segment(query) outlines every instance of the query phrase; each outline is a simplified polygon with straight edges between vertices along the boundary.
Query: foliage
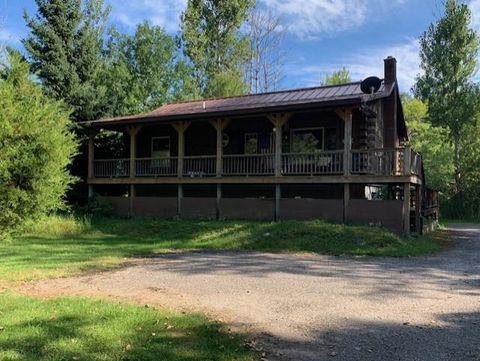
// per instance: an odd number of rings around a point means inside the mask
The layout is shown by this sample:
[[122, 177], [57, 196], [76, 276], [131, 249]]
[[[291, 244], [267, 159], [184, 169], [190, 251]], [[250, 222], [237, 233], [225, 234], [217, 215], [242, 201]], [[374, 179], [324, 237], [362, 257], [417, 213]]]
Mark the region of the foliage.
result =
[[61, 360], [113, 360], [174, 361], [181, 360], [252, 361], [258, 358], [245, 345], [244, 336], [229, 332], [221, 324], [214, 322], [199, 314], [178, 313], [124, 304], [79, 298], [63, 298], [52, 300], [44, 300], [5, 293], [0, 295], [0, 312], [2, 319], [0, 338], [0, 360], [42, 361]]
[[240, 80], [242, 77], [241, 71], [231, 70], [233, 71], [221, 72], [215, 74], [209, 79], [209, 83], [208, 87], [205, 91], [204, 96], [208, 98], [216, 97], [220, 96], [224, 97], [233, 96], [244, 94], [248, 91], [246, 83]]
[[114, 215], [114, 209], [112, 205], [108, 200], [97, 198], [92, 198], [94, 199], [89, 199], [87, 203], [83, 206], [76, 209], [76, 213], [80, 214], [87, 217], [110, 217]]
[[209, 249], [216, 250], [250, 250], [276, 252], [313, 252], [323, 254], [343, 255], [400, 256], [414, 256], [438, 251], [440, 247], [430, 238], [426, 237], [404, 239], [383, 229], [365, 226], [348, 226], [320, 221], [292, 221], [277, 223], [245, 221], [196, 221], [180, 220], [95, 218], [88, 220], [80, 218], [78, 227], [72, 227], [71, 218], [67, 217], [66, 225], [63, 229], [57, 218], [52, 221], [43, 219], [36, 224], [32, 224], [23, 232], [19, 232], [11, 242], [0, 244], [0, 280], [19, 281], [73, 275], [85, 270], [102, 270], [117, 266], [129, 257], [136, 257], [148, 254], [167, 252], [173, 250]]
[[13, 54], [10, 58], [10, 66], [2, 70], [0, 81], [0, 141], [1, 149], [0, 160], [0, 235], [22, 223], [26, 218], [35, 218], [48, 212], [63, 207], [62, 197], [73, 180], [66, 170], [76, 150], [76, 143], [72, 134], [69, 116], [62, 103], [50, 99], [44, 95], [40, 87], [29, 78], [29, 66]]
[[461, 156], [462, 136], [464, 129], [475, 121], [478, 110], [478, 89], [472, 82], [472, 77], [476, 72], [479, 41], [477, 34], [471, 27], [472, 16], [468, 5], [459, 3], [455, 0], [445, 0], [445, 15], [435, 23], [430, 26], [420, 39], [421, 49], [420, 53], [421, 64], [424, 74], [418, 77], [415, 89], [415, 94], [427, 103], [429, 118], [433, 126], [443, 126], [449, 129], [453, 142], [454, 150], [455, 179], [457, 192], [463, 192], [463, 184], [461, 167], [462, 161]]
[[58, 100], [63, 100], [74, 109], [73, 117], [77, 120], [89, 120], [97, 118], [102, 114], [105, 101], [105, 87], [100, 83], [98, 78], [103, 65], [101, 55], [105, 25], [109, 12], [109, 8], [105, 6], [103, 0], [36, 0], [38, 11], [36, 16], [32, 17], [25, 13], [24, 18], [31, 32], [23, 42], [33, 69], [50, 96]]
[[109, 100], [109, 107], [107, 112], [111, 115], [122, 115], [149, 111], [173, 100], [198, 97], [198, 92], [192, 74], [192, 69], [179, 56], [176, 45], [175, 40], [160, 27], [145, 22], [137, 26], [134, 35], [121, 34], [114, 30], [111, 30], [106, 52], [106, 63], [102, 79], [107, 89], [107, 96]]
[[449, 138], [449, 133], [446, 128], [439, 126], [435, 127], [429, 121], [427, 113], [427, 105], [420, 100], [407, 95], [403, 95], [402, 100], [404, 113], [409, 131], [409, 138], [413, 149], [422, 155], [425, 168], [427, 185], [432, 188], [443, 192], [446, 197], [452, 196], [453, 190], [454, 177], [453, 158], [453, 148]]
[[331, 73], [327, 73], [324, 78], [322, 82], [322, 86], [335, 85], [339, 85], [352, 82], [350, 71], [344, 67], [344, 68], [338, 70]]
[[246, 90], [244, 78], [242, 72], [242, 66], [248, 61], [248, 37], [240, 33], [240, 29], [254, 3], [254, 0], [227, 0], [223, 1], [207, 0], [188, 0], [186, 9], [181, 15], [181, 35], [180, 40], [185, 54], [192, 63], [195, 70], [195, 75], [203, 96], [219, 96], [232, 95], [232, 90], [239, 94]]

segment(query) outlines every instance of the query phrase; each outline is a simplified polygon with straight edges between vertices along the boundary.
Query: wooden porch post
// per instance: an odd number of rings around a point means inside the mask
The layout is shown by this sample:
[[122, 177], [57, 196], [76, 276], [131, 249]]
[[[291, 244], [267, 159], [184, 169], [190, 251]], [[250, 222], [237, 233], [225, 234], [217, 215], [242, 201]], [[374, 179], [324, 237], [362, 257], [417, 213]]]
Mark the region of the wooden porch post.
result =
[[217, 183], [216, 188], [216, 219], [219, 220], [221, 219], [221, 205], [222, 191], [222, 187], [220, 183]]
[[215, 120], [211, 120], [210, 123], [216, 130], [217, 134], [216, 141], [216, 176], [221, 177], [223, 170], [223, 133], [225, 129], [229, 124], [229, 120], [220, 118]]
[[181, 218], [182, 210], [183, 189], [183, 185], [182, 184], [178, 184], [177, 193], [177, 215], [180, 219]]
[[276, 113], [268, 116], [268, 118], [274, 126], [275, 142], [275, 176], [280, 177], [282, 174], [282, 141], [283, 127], [290, 117], [290, 114], [286, 113]]
[[350, 193], [350, 184], [346, 183], [344, 185], [344, 190], [343, 209], [343, 220], [344, 224], [348, 224], [349, 220], [349, 213]]
[[403, 222], [404, 222], [403, 226], [403, 230], [405, 235], [409, 235], [410, 233], [410, 183], [404, 183], [404, 193], [403, 214]]
[[344, 175], [349, 176], [351, 172], [351, 160], [352, 138], [352, 108], [348, 108], [343, 110], [337, 111], [337, 115], [344, 120], [344, 154], [343, 158], [344, 168]]
[[[345, 108], [337, 111], [337, 115], [344, 121], [344, 141], [343, 164], [343, 170], [344, 176], [351, 176], [352, 158], [351, 152], [352, 148], [352, 115], [353, 113], [351, 108]], [[350, 184], [346, 183], [344, 185], [343, 210], [343, 220], [346, 225], [349, 221], [349, 214], [350, 192]]]
[[[130, 137], [130, 147], [129, 170], [129, 175], [131, 179], [135, 178], [136, 174], [136, 137], [140, 130], [141, 130], [141, 126], [137, 126], [131, 125], [126, 128], [127, 131]], [[134, 216], [134, 208], [135, 188], [135, 184], [130, 184], [129, 189], [129, 216], [132, 217]]]
[[130, 137], [130, 161], [129, 168], [130, 178], [134, 178], [136, 175], [136, 137], [140, 130], [141, 130], [141, 126], [135, 126], [131, 125], [133, 126], [127, 126], [127, 131]]
[[406, 146], [404, 150], [404, 175], [406, 176], [410, 176], [411, 174], [411, 157], [412, 153], [411, 148], [410, 146]]
[[281, 192], [281, 188], [280, 184], [276, 184], [275, 187], [275, 211], [274, 218], [275, 222], [278, 222], [280, 219], [280, 210]]
[[[91, 129], [89, 133], [88, 148], [88, 179], [93, 178], [94, 176], [94, 139], [97, 133], [96, 131], [92, 130]], [[93, 198], [93, 186], [90, 184], [88, 184], [88, 197], [89, 199]]]
[[177, 168], [177, 177], [181, 178], [182, 176], [183, 178], [183, 173], [184, 153], [185, 149], [184, 144], [184, 136], [186, 131], [190, 125], [192, 123], [188, 122], [177, 122], [171, 125], [176, 129], [178, 136], [178, 145]]
[[416, 202], [415, 215], [415, 219], [416, 233], [420, 235], [423, 233], [422, 224], [422, 205], [423, 201], [422, 196], [423, 196], [422, 191], [422, 185], [417, 185], [415, 190], [416, 192], [415, 198]]

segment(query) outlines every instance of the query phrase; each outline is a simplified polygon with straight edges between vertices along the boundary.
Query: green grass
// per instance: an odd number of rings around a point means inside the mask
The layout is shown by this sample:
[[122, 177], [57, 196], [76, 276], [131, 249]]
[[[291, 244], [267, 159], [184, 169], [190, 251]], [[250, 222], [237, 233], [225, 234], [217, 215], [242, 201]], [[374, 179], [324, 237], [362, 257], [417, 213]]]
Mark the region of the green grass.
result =
[[148, 219], [106, 219], [87, 221], [79, 221], [72, 218], [52, 217], [26, 227], [22, 234], [15, 237], [9, 241], [0, 242], [0, 280], [9, 281], [20, 281], [72, 275], [87, 270], [99, 270], [114, 267], [132, 257], [178, 250], [196, 249], [231, 250], [249, 250], [279, 252], [309, 252], [336, 255], [405, 256], [414, 256], [438, 251], [442, 247], [431, 237], [425, 237], [404, 239], [382, 229], [363, 226], [347, 226], [318, 221], [300, 222], [296, 221], [276, 223], [232, 221], [221, 222], [209, 221], [183, 221]]
[[0, 295], [0, 361], [40, 361], [79, 360], [84, 361], [103, 360], [113, 361], [118, 360], [167, 361], [171, 360], [200, 361], [208, 360], [217, 361], [251, 361], [257, 358], [244, 344], [244, 336], [228, 333], [222, 325], [213, 322], [198, 314], [180, 314], [123, 304], [77, 298], [64, 298], [52, 300], [42, 300], [5, 293]]
[[477, 225], [480, 224], [480, 220], [476, 220], [460, 219], [442, 219], [440, 223], [442, 224], [440, 225], [446, 225], [448, 226], [450, 224], [473, 224]]

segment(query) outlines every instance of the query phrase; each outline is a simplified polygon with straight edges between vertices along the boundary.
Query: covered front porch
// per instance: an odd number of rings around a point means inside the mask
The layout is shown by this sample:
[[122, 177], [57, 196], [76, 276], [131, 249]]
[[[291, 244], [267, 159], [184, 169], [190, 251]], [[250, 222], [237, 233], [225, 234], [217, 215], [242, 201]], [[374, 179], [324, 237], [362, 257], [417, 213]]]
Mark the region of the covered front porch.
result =
[[322, 111], [295, 113], [274, 113], [264, 116], [235, 119], [218, 118], [213, 120], [181, 121], [166, 123], [131, 124], [121, 128], [113, 127], [109, 130], [124, 132], [123, 150], [119, 151], [120, 157], [112, 157], [108, 150], [95, 149], [95, 136], [100, 130], [91, 129], [89, 141], [89, 181], [97, 179], [137, 178], [148, 179], [183, 178], [198, 179], [216, 177], [275, 177], [312, 176], [375, 176], [384, 177], [407, 176], [421, 176], [421, 157], [406, 147], [383, 148], [383, 139], [378, 139], [378, 131], [369, 129], [368, 121], [356, 108], [347, 108], [336, 111]]

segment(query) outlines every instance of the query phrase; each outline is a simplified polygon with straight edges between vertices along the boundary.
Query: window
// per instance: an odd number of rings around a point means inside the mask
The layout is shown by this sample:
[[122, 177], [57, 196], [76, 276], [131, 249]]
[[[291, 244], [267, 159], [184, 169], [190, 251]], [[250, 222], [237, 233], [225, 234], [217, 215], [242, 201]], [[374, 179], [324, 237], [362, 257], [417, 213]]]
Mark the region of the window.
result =
[[324, 150], [324, 128], [306, 128], [304, 129], [291, 129], [291, 151], [295, 153], [312, 153]]
[[258, 150], [258, 134], [256, 133], [247, 133], [245, 134], [244, 145], [244, 153], [247, 154], [257, 154]]
[[151, 148], [151, 157], [154, 158], [169, 158], [170, 156], [170, 137], [166, 136], [167, 137], [152, 137]]

